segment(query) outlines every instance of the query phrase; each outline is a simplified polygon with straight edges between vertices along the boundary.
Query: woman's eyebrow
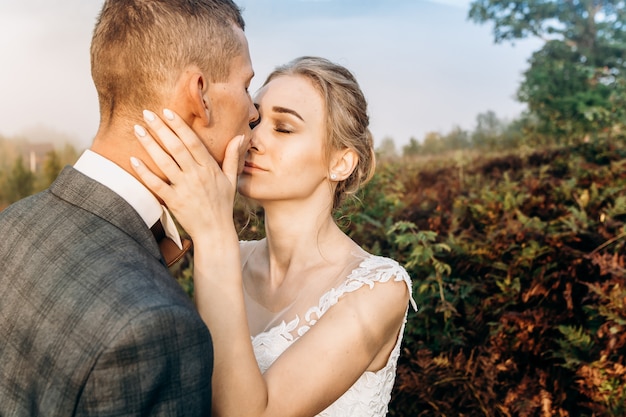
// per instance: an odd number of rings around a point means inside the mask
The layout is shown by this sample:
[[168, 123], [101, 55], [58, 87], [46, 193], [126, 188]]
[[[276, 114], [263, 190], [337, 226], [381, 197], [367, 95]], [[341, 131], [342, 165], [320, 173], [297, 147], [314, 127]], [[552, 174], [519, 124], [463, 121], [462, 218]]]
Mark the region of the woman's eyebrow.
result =
[[273, 106], [272, 109], [274, 112], [279, 113], [286, 113], [291, 114], [295, 116], [301, 120], [304, 121], [304, 119], [294, 110], [287, 108], [279, 106]]

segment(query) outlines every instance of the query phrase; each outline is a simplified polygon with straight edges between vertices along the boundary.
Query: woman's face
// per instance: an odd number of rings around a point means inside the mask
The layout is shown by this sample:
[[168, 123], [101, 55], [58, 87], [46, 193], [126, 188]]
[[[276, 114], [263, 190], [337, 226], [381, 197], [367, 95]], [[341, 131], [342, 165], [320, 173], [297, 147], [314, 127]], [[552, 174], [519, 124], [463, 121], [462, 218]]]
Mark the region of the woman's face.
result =
[[322, 198], [332, 198], [331, 192], [328, 182], [328, 165], [325, 160], [324, 146], [325, 134], [325, 104], [321, 95], [307, 78], [297, 75], [283, 75], [275, 78], [260, 90], [255, 98], [260, 114], [260, 123], [252, 130], [252, 137], [243, 172], [239, 178], [238, 188], [240, 193], [263, 204], [281, 200], [301, 200], [317, 193]]

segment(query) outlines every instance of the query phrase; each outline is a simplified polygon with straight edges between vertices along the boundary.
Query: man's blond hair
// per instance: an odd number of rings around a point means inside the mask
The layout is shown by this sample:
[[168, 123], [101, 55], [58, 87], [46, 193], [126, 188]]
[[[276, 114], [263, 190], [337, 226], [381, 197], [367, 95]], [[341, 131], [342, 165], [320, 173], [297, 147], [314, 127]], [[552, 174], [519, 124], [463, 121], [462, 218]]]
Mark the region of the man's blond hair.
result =
[[235, 26], [244, 29], [244, 22], [239, 8], [230, 0], [106, 0], [96, 23], [91, 44], [91, 66], [92, 76], [98, 95], [102, 122], [110, 121], [114, 115], [135, 115], [143, 109], [153, 107], [161, 103], [173, 89], [174, 84], [184, 68], [195, 64], [213, 82], [225, 81], [228, 77], [232, 60], [241, 50], [240, 41], [235, 32]]

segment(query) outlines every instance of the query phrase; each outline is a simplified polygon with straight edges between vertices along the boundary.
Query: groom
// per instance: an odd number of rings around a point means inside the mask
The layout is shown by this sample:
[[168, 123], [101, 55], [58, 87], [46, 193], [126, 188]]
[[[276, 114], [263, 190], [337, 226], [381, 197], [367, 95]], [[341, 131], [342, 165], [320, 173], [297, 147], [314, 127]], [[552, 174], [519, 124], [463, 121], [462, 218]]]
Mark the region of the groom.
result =
[[187, 296], [170, 275], [151, 229], [161, 227], [170, 248], [178, 250], [184, 246], [167, 210], [135, 177], [128, 158], [146, 155], [133, 134], [133, 125], [141, 122], [142, 108], [175, 110], [193, 128], [218, 162], [222, 162], [227, 142], [239, 133], [250, 138], [249, 122], [259, 117], [246, 90], [253, 75], [241, 12], [231, 0], [106, 0], [95, 27], [91, 47], [92, 75], [100, 101], [100, 126], [90, 149], [84, 153], [74, 167], [66, 167], [49, 189], [12, 205], [0, 213], [0, 416], [88, 416], [103, 415], [210, 416], [213, 355], [210, 334]]

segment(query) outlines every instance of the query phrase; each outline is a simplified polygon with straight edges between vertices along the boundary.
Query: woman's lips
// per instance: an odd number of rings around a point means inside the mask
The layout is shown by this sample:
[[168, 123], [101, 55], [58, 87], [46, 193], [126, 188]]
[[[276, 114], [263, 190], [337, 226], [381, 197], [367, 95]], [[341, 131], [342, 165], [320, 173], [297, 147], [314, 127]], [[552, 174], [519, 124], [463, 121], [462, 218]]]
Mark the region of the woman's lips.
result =
[[265, 171], [267, 170], [263, 168], [258, 166], [252, 162], [248, 161], [245, 161], [244, 166], [244, 171], [247, 170], [256, 170]]

